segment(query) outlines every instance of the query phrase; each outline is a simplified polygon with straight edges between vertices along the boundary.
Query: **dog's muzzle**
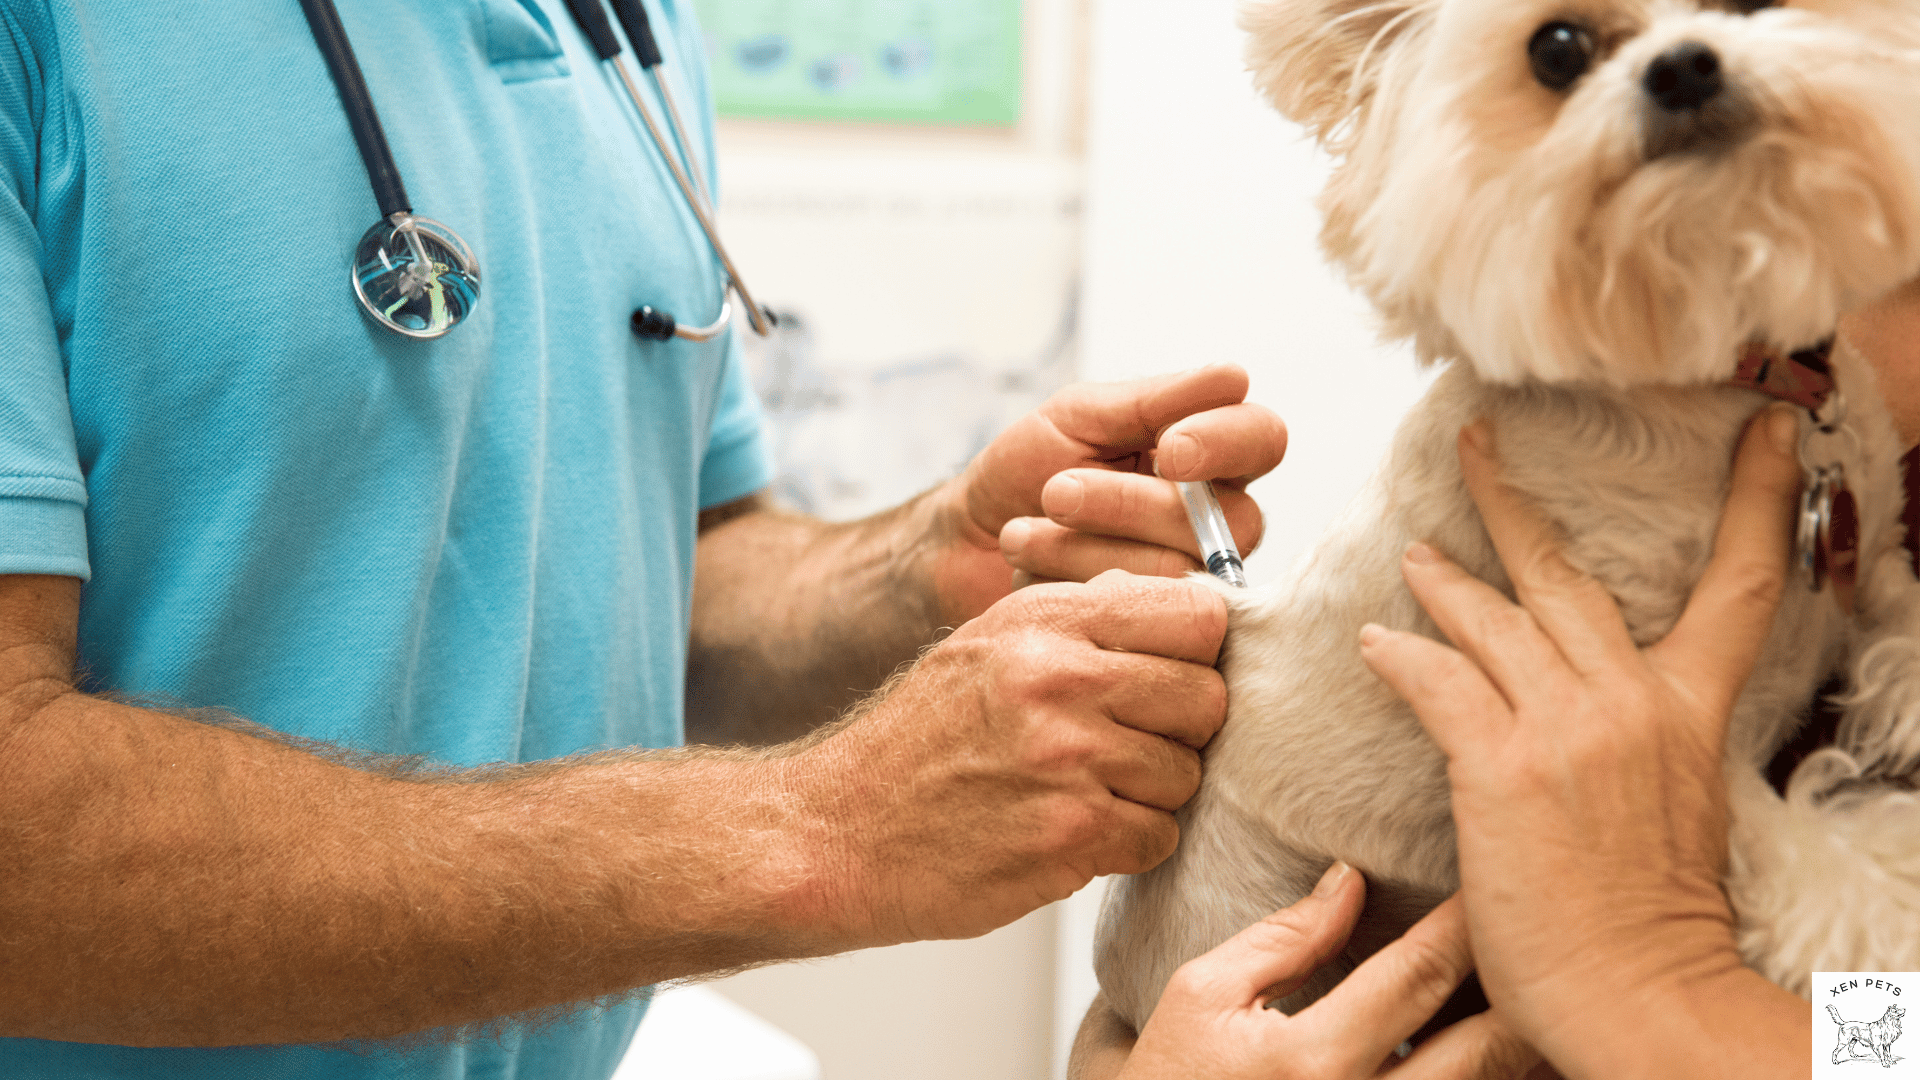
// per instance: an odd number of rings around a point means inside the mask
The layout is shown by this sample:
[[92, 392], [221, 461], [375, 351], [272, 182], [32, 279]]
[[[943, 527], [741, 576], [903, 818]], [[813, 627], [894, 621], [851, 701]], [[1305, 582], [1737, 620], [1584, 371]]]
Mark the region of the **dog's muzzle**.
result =
[[1688, 41], [1676, 45], [1657, 56], [1647, 67], [1640, 82], [1646, 99], [1643, 118], [1644, 156], [1649, 161], [1673, 155], [1723, 149], [1741, 141], [1753, 125], [1753, 112], [1729, 83], [1720, 55], [1704, 42]]

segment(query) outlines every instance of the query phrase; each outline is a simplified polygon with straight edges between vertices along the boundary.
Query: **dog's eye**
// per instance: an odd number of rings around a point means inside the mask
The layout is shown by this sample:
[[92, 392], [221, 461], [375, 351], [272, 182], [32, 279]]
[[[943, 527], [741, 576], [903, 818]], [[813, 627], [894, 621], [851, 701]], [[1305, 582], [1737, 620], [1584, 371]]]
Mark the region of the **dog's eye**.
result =
[[1594, 38], [1585, 28], [1565, 22], [1554, 22], [1543, 26], [1532, 38], [1528, 47], [1534, 76], [1543, 86], [1556, 91], [1565, 91], [1590, 69], [1596, 50]]

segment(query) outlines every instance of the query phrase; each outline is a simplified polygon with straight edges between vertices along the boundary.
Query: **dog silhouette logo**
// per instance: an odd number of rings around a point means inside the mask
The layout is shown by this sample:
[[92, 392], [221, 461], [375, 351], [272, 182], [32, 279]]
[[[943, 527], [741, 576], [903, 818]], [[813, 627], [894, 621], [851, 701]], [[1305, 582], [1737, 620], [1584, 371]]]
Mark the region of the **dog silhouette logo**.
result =
[[[1810, 979], [1812, 1028], [1812, 1080], [1852, 1077], [1885, 1080], [1920, 1080], [1920, 1055], [1908, 1058], [1899, 1051], [1910, 990], [1920, 989], [1920, 972], [1813, 972]], [[1830, 1042], [1822, 1032], [1829, 1030], [1835, 1035]]]
[[1838, 1064], [1858, 1060], [1872, 1060], [1884, 1067], [1890, 1067], [1903, 1059], [1893, 1053], [1893, 1045], [1902, 1035], [1901, 1021], [1905, 1011], [1900, 1005], [1889, 1005], [1879, 1019], [1870, 1022], [1846, 1020], [1835, 1006], [1829, 1003], [1827, 1010], [1838, 1029], [1836, 1044], [1831, 1055], [1831, 1063]]

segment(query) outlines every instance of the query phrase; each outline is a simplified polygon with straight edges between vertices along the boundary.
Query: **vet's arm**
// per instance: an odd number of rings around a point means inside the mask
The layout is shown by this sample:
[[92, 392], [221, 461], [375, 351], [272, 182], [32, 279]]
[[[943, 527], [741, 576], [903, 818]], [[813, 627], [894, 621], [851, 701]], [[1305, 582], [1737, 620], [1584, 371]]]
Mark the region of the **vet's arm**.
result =
[[1191, 584], [1114, 575], [1099, 582], [1028, 589], [962, 629], [859, 713], [807, 743], [771, 751], [639, 751], [427, 776], [232, 723], [201, 722], [78, 693], [71, 682], [80, 587], [73, 578], [0, 576], [0, 928], [8, 928], [0, 979], [0, 1035], [135, 1045], [225, 1045], [372, 1038], [456, 1025], [618, 993], [636, 985], [754, 963], [930, 937], [984, 934], [1105, 874], [1143, 872], [1174, 848], [1173, 812], [1198, 786], [1198, 751], [1222, 721], [1225, 692], [1214, 664], [1226, 621], [1219, 597]]
[[696, 565], [688, 689], [689, 737], [694, 741], [764, 743], [796, 737], [833, 716], [948, 629], [974, 618], [1010, 592], [1015, 569], [1033, 580], [1087, 581], [1110, 569], [1170, 577], [1201, 568], [1185, 512], [1172, 485], [1153, 475], [1156, 463], [1167, 480], [1215, 480], [1237, 543], [1244, 552], [1257, 545], [1263, 522], [1244, 485], [1277, 465], [1285, 449], [1285, 427], [1270, 410], [1246, 403], [1247, 376], [1239, 367], [1223, 365], [1137, 382], [1077, 385], [1062, 391], [995, 439], [960, 476], [893, 510], [862, 521], [832, 525], [775, 510], [759, 497], [704, 514]]
[[1463, 432], [1461, 467], [1524, 607], [1517, 607], [1429, 547], [1412, 547], [1402, 569], [1411, 588], [1460, 652], [1419, 636], [1370, 628], [1362, 637], [1366, 662], [1408, 700], [1447, 757], [1465, 901], [1479, 974], [1491, 1002], [1568, 1077], [1804, 1076], [1810, 1036], [1807, 1004], [1744, 966], [1735, 944], [1733, 918], [1720, 883], [1728, 861], [1726, 789], [1721, 772], [1727, 721], [1773, 621], [1788, 562], [1788, 529], [1799, 484], [1795, 419], [1784, 405], [1762, 414], [1742, 442], [1712, 561], [1673, 632], [1644, 651], [1634, 646], [1612, 597], [1561, 558], [1557, 531], [1500, 482], [1489, 430]]
[[[1458, 899], [1449, 901], [1361, 965], [1325, 997], [1291, 1017], [1265, 1005], [1288, 994], [1342, 950], [1361, 909], [1365, 891], [1362, 876], [1337, 863], [1310, 896], [1262, 921], [1177, 971], [1137, 1040], [1099, 998], [1094, 1002], [1075, 1042], [1070, 1080], [1164, 1080], [1200, 1076], [1223, 1080], [1355, 1080], [1376, 1075], [1395, 1050], [1440, 1008], [1472, 968], [1464, 918]], [[1540, 1058], [1494, 1014], [1485, 1013], [1457, 1022], [1427, 1040], [1392, 1071], [1407, 1080], [1517, 1080]]]

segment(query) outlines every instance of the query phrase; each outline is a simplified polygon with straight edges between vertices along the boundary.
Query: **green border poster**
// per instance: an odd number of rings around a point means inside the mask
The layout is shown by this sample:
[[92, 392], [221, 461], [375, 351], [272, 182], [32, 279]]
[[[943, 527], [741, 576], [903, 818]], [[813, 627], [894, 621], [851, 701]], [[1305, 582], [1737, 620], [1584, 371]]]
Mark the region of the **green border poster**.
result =
[[721, 114], [748, 117], [858, 120], [945, 124], [1015, 125], [1019, 118], [1021, 91], [1021, 0], [694, 0], [705, 33], [717, 109]]

